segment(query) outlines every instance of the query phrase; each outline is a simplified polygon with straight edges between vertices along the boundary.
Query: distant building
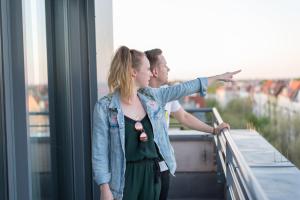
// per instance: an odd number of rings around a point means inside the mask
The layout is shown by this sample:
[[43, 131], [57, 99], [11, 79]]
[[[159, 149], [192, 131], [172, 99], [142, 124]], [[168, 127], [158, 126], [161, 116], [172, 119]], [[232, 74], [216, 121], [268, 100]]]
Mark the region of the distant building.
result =
[[248, 98], [249, 96], [249, 87], [245, 87], [247, 86], [242, 82], [237, 82], [237, 83], [225, 86], [225, 85], [220, 87], [216, 89], [216, 99], [218, 102], [222, 107], [226, 107], [227, 104], [234, 99], [241, 98]]
[[282, 112], [280, 113], [288, 114], [288, 116], [291, 116], [295, 114], [300, 112], [299, 89], [300, 91], [300, 81], [298, 80], [292, 80], [282, 89], [281, 93], [278, 96], [278, 111]]
[[272, 80], [267, 80], [261, 84], [260, 89], [253, 93], [254, 105], [254, 113], [255, 113], [259, 116], [267, 116], [271, 117], [275, 116], [277, 112], [278, 96], [283, 89], [287, 83], [287, 81], [280, 80], [276, 81]]
[[228, 103], [234, 99], [239, 98], [251, 98], [254, 104], [253, 111], [256, 115], [261, 116], [267, 116], [272, 118], [278, 114], [285, 114], [291, 116], [296, 113], [300, 112], [300, 80], [267, 80], [265, 81], [237, 81], [234, 85], [224, 86], [217, 88], [215, 97], [222, 107], [225, 107]]

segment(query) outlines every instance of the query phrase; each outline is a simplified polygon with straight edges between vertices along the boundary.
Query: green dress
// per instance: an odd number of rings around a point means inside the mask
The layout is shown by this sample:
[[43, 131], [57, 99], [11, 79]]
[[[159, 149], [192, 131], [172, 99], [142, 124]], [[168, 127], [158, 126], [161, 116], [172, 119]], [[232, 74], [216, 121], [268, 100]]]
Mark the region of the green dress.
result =
[[125, 185], [123, 195], [123, 200], [158, 200], [160, 195], [161, 185], [159, 175], [159, 171], [158, 162], [159, 154], [153, 138], [154, 138], [152, 126], [147, 114], [140, 122], [141, 122], [148, 137], [148, 141], [142, 143], [139, 139], [140, 132], [135, 130], [135, 126], [136, 121], [130, 118], [125, 116], [125, 148], [126, 164], [125, 181]]

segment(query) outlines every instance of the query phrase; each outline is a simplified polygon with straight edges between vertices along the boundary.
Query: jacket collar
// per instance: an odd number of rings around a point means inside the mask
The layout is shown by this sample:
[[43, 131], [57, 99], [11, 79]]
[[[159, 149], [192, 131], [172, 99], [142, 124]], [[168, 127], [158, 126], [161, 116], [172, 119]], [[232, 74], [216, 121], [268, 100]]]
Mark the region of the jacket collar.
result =
[[158, 109], [158, 105], [157, 102], [151, 99], [146, 95], [142, 92], [138, 92], [138, 95], [145, 110], [148, 114], [149, 114]]
[[[154, 100], [149, 99], [149, 97], [142, 92], [141, 91], [137, 91], [139, 92], [137, 93], [144, 108], [147, 113], [151, 113], [151, 111], [157, 107], [157, 102], [153, 101]], [[111, 94], [111, 100], [109, 105], [109, 109], [116, 110], [121, 110], [121, 107], [120, 94], [119, 90], [117, 90]]]
[[109, 109], [115, 110], [115, 109], [119, 110], [121, 109], [120, 94], [119, 90], [117, 90], [111, 94], [111, 100], [109, 105]]

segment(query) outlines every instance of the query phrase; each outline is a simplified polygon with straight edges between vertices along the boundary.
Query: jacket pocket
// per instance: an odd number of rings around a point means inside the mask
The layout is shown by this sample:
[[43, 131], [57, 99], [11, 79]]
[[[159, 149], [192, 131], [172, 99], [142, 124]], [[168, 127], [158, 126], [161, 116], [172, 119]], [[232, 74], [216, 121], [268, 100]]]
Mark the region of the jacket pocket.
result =
[[117, 112], [111, 112], [109, 115], [109, 120], [108, 118], [110, 128], [118, 128], [119, 127], [117, 117]]

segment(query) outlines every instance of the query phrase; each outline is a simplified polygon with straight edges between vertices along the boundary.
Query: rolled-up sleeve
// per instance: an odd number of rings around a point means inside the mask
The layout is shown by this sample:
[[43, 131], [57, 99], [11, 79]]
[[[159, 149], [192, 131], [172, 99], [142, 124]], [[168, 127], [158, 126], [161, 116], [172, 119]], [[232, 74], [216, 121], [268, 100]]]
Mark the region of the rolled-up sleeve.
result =
[[92, 142], [92, 164], [95, 182], [99, 185], [102, 184], [110, 182], [111, 176], [109, 164], [109, 144], [110, 142], [108, 124], [107, 110], [105, 104], [100, 101], [98, 102], [97, 102], [94, 108], [93, 119]]
[[208, 84], [208, 78], [198, 78], [198, 79], [200, 82], [200, 90], [199, 93], [200, 91], [200, 96], [206, 96], [207, 92]]

